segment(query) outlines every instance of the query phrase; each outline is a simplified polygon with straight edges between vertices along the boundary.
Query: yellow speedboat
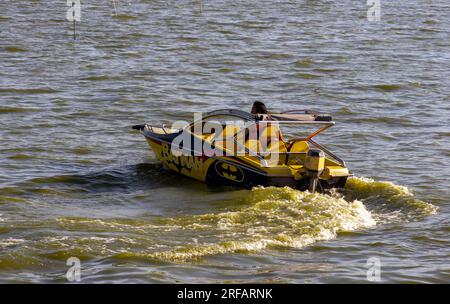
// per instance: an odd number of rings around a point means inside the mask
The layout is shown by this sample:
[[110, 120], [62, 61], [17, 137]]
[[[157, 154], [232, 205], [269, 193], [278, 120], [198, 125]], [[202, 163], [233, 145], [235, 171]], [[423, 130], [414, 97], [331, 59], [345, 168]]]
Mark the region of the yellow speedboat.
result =
[[[281, 113], [259, 114], [254, 115], [244, 111], [227, 109], [210, 112], [195, 118], [193, 122], [180, 126], [179, 124], [171, 127], [146, 124], [133, 126], [133, 129], [141, 131], [160, 162], [166, 167], [174, 171], [203, 182], [246, 187], [261, 186], [288, 186], [302, 190], [317, 191], [323, 192], [332, 188], [344, 188], [347, 179], [351, 174], [342, 160], [327, 149], [313, 140], [315, 136], [334, 125], [330, 115], [306, 111], [293, 111]], [[287, 139], [281, 132], [281, 127], [289, 129], [296, 133], [299, 126], [316, 126], [315, 131], [304, 136]]]

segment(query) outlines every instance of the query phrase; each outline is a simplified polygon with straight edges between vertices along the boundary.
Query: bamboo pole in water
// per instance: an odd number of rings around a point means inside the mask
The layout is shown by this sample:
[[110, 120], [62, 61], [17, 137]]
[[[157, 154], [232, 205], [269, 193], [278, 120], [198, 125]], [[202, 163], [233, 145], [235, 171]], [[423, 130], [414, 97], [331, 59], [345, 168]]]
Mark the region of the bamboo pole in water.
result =
[[73, 25], [73, 37], [75, 41], [76, 39], [76, 26], [75, 11], [75, 2], [72, 2], [72, 7], [73, 11], [72, 9]]
[[117, 9], [115, 0], [112, 0], [114, 9], [114, 16], [117, 16]]

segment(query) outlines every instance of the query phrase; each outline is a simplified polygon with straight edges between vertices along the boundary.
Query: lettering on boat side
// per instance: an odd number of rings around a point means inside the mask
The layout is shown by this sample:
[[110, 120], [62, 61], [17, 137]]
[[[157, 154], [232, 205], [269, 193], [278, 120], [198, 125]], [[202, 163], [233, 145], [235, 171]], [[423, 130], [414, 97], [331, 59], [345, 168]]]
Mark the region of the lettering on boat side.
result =
[[160, 154], [160, 160], [168, 165], [173, 165], [180, 173], [182, 169], [186, 169], [189, 171], [198, 170], [202, 170], [203, 166], [203, 159], [200, 157], [184, 155], [177, 156], [172, 153], [168, 144], [164, 143], [163, 142], [162, 147]]
[[264, 288], [223, 288], [218, 292], [210, 290], [189, 290], [187, 287], [182, 290], [177, 290], [177, 299], [194, 299], [203, 300], [206, 302], [213, 298], [224, 299], [273, 299], [271, 292], [272, 292], [272, 289]]

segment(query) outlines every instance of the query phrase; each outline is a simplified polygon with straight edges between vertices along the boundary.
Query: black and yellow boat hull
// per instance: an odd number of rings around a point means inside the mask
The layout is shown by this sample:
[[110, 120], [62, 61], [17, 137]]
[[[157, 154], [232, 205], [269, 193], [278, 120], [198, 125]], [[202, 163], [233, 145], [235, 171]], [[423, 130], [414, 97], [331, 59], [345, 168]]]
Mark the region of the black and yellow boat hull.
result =
[[[180, 155], [172, 151], [171, 144], [173, 140], [180, 133], [168, 134], [147, 133], [145, 135], [147, 141], [157, 158], [166, 168], [183, 175], [213, 185], [225, 185], [249, 188], [256, 186], [289, 186], [296, 189], [305, 190], [310, 188], [312, 177], [307, 174], [297, 174], [302, 170], [303, 166], [295, 165], [290, 165], [266, 167], [261, 166], [260, 162], [253, 157], [249, 156], [212, 156], [188, 154], [184, 153]], [[332, 188], [343, 188], [349, 174], [340, 174], [343, 176], [329, 176], [322, 179], [318, 179], [317, 191], [325, 191]]]

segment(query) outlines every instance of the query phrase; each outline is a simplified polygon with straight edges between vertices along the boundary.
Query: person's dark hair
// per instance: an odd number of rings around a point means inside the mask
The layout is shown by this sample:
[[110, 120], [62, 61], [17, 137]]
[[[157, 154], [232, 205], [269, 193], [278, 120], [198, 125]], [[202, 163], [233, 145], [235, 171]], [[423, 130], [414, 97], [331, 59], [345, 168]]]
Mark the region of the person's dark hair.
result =
[[259, 101], [255, 101], [253, 104], [251, 111], [252, 114], [268, 114], [267, 108], [266, 108], [265, 104]]

